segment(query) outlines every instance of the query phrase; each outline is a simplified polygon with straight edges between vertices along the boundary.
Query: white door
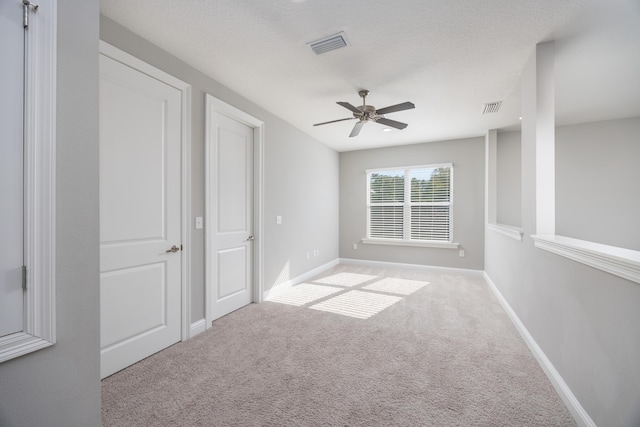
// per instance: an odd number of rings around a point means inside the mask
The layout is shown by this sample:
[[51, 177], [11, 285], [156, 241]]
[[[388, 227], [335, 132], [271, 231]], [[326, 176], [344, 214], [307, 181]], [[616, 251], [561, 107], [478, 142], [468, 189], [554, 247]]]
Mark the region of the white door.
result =
[[100, 55], [100, 227], [101, 261], [100, 300], [101, 340], [101, 376], [105, 377], [179, 341], [181, 337], [181, 120], [182, 111], [181, 91], [157, 79], [104, 55]]
[[0, 80], [0, 243], [0, 337], [23, 330], [23, 300], [22, 277], [23, 253], [23, 98], [24, 31], [22, 20], [22, 2], [18, 0], [7, 1], [3, 0], [0, 5]]
[[208, 117], [208, 165], [209, 169], [208, 186], [208, 227], [209, 251], [207, 257], [208, 261], [210, 300], [210, 319], [214, 320], [246, 305], [252, 301], [253, 281], [253, 147], [253, 128], [211, 110]]

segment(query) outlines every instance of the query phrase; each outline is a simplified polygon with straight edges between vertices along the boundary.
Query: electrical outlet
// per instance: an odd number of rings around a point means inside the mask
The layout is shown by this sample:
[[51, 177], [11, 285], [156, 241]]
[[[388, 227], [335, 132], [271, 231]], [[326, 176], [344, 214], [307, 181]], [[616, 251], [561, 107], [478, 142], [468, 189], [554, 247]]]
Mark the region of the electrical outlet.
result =
[[465, 256], [465, 252], [464, 250], [460, 250], [459, 253], [459, 257], [463, 257]]
[[278, 225], [282, 224], [282, 217], [283, 216], [280, 215], [276, 216], [276, 224], [278, 224]]

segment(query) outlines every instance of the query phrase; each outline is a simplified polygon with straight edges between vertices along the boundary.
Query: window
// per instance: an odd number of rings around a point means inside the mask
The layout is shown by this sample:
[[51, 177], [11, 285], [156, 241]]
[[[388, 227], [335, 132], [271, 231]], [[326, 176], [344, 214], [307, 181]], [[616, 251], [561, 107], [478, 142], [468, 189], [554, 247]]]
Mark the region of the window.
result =
[[458, 246], [452, 243], [452, 199], [453, 169], [452, 164], [441, 164], [437, 165], [415, 166], [400, 168], [367, 170], [367, 237], [365, 243], [411, 243], [428, 246], [427, 243], [447, 243]]

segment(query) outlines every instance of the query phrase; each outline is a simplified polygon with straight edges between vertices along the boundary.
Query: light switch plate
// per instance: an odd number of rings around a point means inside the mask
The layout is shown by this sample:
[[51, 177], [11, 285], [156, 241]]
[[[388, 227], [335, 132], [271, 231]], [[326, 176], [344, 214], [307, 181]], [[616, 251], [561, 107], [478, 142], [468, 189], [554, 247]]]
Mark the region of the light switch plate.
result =
[[203, 227], [203, 217], [195, 217], [195, 228], [198, 229], [202, 229]]

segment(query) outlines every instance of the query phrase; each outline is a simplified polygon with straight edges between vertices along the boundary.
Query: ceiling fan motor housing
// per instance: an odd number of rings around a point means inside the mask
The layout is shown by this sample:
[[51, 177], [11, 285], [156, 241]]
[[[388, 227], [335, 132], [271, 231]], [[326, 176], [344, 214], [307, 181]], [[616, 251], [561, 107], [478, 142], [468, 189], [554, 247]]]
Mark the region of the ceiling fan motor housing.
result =
[[355, 107], [363, 113], [358, 113], [354, 112], [354, 117], [365, 121], [369, 120], [373, 120], [376, 119], [381, 116], [377, 115], [375, 107], [370, 105], [363, 105], [361, 106]]

